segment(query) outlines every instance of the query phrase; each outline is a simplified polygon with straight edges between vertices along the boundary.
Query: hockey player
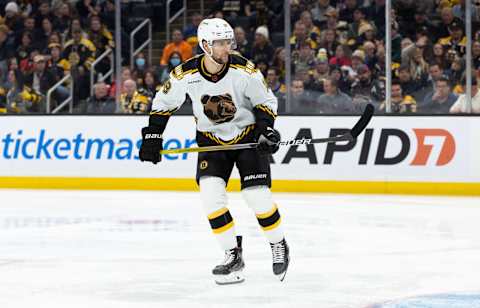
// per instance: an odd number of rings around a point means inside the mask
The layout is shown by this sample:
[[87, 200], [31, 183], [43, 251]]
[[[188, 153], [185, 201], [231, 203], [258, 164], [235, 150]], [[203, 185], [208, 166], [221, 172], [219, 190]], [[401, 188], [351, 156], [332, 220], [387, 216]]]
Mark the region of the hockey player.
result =
[[289, 263], [289, 248], [284, 237], [279, 211], [276, 204], [272, 201], [269, 155], [278, 151], [279, 132], [273, 128], [277, 107], [277, 100], [267, 85], [263, 76], [253, 63], [232, 51], [235, 47], [234, 32], [230, 25], [222, 18], [204, 19], [198, 27], [199, 43], [204, 53], [188, 60], [172, 70], [168, 79], [154, 98], [148, 126], [142, 129], [143, 142], [140, 151], [140, 160], [158, 163], [161, 159], [159, 152], [163, 149], [162, 136], [169, 117], [184, 103], [187, 93], [190, 97], [197, 126], [196, 138], [198, 146], [225, 145], [240, 143], [259, 142], [258, 148], [232, 151], [203, 152], [198, 154], [196, 179], [200, 189], [201, 199], [211, 227], [220, 245], [225, 251], [225, 260], [212, 270], [215, 280], [218, 284], [238, 283], [244, 281], [242, 274], [244, 263], [242, 256], [242, 236], [236, 236], [233, 219], [227, 207], [226, 186], [234, 165], [237, 166], [241, 179], [242, 194], [246, 202], [253, 210], [264, 233], [270, 244], [272, 253], [274, 274], [283, 282]]

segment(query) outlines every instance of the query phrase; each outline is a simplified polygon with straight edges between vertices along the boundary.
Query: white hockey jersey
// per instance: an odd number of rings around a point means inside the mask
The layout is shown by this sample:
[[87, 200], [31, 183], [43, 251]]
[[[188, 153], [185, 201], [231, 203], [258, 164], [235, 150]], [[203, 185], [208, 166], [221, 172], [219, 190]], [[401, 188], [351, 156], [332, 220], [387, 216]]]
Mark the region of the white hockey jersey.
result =
[[209, 74], [204, 67], [204, 55], [203, 54], [188, 60], [174, 69], [170, 74], [169, 80], [165, 82], [154, 98], [151, 115], [163, 115], [170, 116], [184, 103], [187, 93], [191, 99], [193, 110], [197, 125], [197, 130], [211, 136], [220, 143], [231, 142], [240, 138], [251, 130], [255, 121], [253, 109], [257, 108], [275, 118], [277, 111], [277, 99], [267, 84], [261, 72], [248, 60], [237, 54], [231, 54], [228, 63], [216, 74]]

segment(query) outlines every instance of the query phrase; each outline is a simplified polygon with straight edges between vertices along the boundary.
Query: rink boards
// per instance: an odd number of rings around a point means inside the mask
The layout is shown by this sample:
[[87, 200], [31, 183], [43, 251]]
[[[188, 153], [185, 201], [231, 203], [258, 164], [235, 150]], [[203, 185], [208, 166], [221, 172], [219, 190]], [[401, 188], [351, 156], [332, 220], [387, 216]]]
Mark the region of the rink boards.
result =
[[[356, 142], [283, 147], [273, 157], [272, 167], [273, 191], [370, 193], [438, 194], [480, 195], [480, 122], [478, 117], [394, 117], [376, 116]], [[188, 190], [198, 189], [194, 180], [197, 160], [197, 154], [166, 155], [161, 163], [154, 165], [138, 162], [138, 151], [141, 139], [140, 130], [147, 122], [147, 116], [7, 116], [0, 118], [0, 187], [29, 188]], [[354, 125], [359, 117], [345, 116], [280, 116], [276, 125], [285, 140], [296, 138], [318, 138], [340, 134]], [[170, 120], [164, 135], [164, 148], [195, 147], [195, 122], [192, 116], [175, 116]], [[238, 174], [234, 171], [229, 189], [239, 190]]]

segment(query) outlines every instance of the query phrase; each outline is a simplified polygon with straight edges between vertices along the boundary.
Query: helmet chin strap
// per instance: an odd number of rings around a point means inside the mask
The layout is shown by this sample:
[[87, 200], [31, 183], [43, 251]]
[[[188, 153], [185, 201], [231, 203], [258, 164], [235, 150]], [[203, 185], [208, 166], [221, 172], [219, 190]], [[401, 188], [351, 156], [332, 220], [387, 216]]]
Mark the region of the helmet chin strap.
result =
[[213, 62], [219, 66], [221, 66], [225, 64], [226, 63], [220, 63], [214, 59], [213, 54], [213, 46], [212, 46], [206, 42], [208, 47], [210, 48], [210, 52], [207, 52], [207, 51], [202, 44], [201, 46], [202, 48], [205, 53]]
[[220, 66], [224, 65], [223, 63], [219, 63], [214, 59], [213, 54], [213, 50], [212, 46], [208, 46], [210, 47], [210, 53], [206, 53], [209, 58], [215, 63]]

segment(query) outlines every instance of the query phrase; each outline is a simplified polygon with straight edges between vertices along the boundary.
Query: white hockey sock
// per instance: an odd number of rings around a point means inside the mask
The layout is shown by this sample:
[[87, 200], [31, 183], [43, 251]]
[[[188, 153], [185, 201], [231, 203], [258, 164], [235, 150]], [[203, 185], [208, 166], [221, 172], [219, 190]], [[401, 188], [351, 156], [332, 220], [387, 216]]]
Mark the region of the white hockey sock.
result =
[[284, 237], [283, 227], [282, 227], [280, 214], [278, 210], [277, 205], [273, 203], [270, 189], [266, 186], [254, 186], [242, 190], [242, 194], [245, 200], [255, 213], [260, 226], [263, 230], [265, 235], [270, 243], [276, 243], [281, 241]]
[[221, 178], [217, 177], [202, 177], [199, 182], [200, 186], [200, 193], [203, 205], [213, 232], [223, 250], [229, 250], [234, 248], [237, 246], [235, 229], [233, 219], [227, 207], [227, 198], [225, 185], [226, 185], [225, 181]]

